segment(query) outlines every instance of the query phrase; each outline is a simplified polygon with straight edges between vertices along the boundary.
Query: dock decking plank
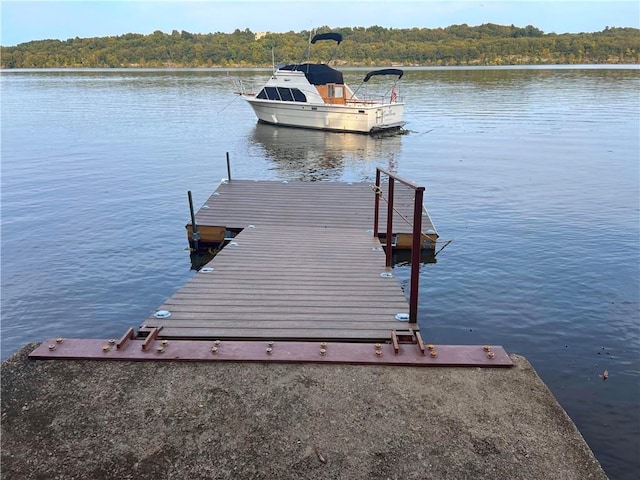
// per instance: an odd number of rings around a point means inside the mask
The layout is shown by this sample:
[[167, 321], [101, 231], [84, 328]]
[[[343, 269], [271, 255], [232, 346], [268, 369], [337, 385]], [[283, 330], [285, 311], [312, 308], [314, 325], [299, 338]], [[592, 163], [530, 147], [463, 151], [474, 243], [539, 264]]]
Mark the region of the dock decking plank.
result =
[[339, 341], [343, 340], [367, 342], [382, 341], [388, 340], [390, 335], [387, 329], [370, 329], [357, 330], [341, 329], [339, 337], [329, 329], [306, 329], [304, 339], [300, 334], [300, 329], [296, 328], [287, 329], [253, 328], [246, 330], [235, 328], [181, 328], [165, 327], [162, 331], [162, 335], [167, 338], [180, 339], [201, 339], [256, 340], [295, 341], [303, 339], [305, 341]]
[[[231, 230], [238, 230], [252, 224], [263, 223], [270, 225], [305, 226], [329, 226], [339, 228], [373, 228], [375, 195], [371, 183], [305, 182], [287, 182], [235, 180], [221, 183], [196, 214], [196, 223], [200, 225], [223, 226]], [[393, 219], [395, 233], [411, 233], [411, 227], [404, 218], [412, 218], [413, 206], [413, 191], [400, 184], [396, 184], [394, 202], [397, 211]], [[385, 231], [387, 204], [384, 200], [380, 202], [380, 230]], [[428, 215], [424, 215], [422, 231], [436, 230]], [[382, 185], [383, 197], [387, 198], [387, 185]]]

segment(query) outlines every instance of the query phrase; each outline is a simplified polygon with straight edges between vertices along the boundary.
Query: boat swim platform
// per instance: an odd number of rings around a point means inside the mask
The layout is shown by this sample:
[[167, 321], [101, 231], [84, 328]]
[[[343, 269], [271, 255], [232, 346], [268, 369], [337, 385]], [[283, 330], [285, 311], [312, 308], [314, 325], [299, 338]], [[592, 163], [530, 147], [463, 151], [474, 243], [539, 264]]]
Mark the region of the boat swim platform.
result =
[[[256, 181], [235, 179], [231, 181], [223, 180], [217, 188], [186, 226], [189, 243], [193, 250], [217, 248], [230, 238], [236, 235], [249, 225], [264, 225], [286, 227], [317, 227], [338, 229], [331, 232], [339, 238], [344, 238], [355, 230], [373, 232], [375, 218], [374, 207], [376, 192], [374, 184], [363, 182], [348, 182]], [[412, 224], [414, 191], [399, 184], [394, 190], [393, 241], [393, 250], [409, 250], [412, 244]], [[422, 220], [422, 249], [434, 251], [438, 238], [438, 233], [423, 205]], [[387, 225], [387, 204], [382, 200], [379, 215], [379, 225]], [[271, 243], [286, 241], [282, 231], [276, 229]], [[380, 193], [383, 200], [388, 199], [388, 184], [381, 184]], [[194, 241], [192, 221], [196, 223], [198, 243]], [[387, 231], [383, 228], [377, 236], [385, 241]]]

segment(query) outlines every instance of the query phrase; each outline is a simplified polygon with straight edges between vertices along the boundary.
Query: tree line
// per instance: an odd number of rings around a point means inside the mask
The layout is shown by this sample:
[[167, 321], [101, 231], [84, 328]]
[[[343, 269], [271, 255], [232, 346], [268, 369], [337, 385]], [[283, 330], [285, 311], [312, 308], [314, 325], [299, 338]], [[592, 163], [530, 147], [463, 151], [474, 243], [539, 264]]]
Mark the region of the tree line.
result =
[[[425, 66], [572, 64], [640, 64], [640, 30], [633, 28], [605, 28], [602, 32], [569, 34], [546, 33], [533, 26], [520, 27], [489, 24], [470, 26], [464, 24], [432, 29], [424, 28], [396, 29], [377, 26], [336, 28], [322, 27], [313, 33], [332, 31], [341, 33], [344, 39], [333, 62], [345, 65], [375, 67], [389, 65]], [[119, 36], [32, 41], [9, 47], [0, 47], [0, 68], [91, 68], [158, 67], [264, 67], [274, 64], [306, 61], [305, 52], [311, 32], [261, 33], [237, 29], [232, 33], [218, 33], [199, 34], [175, 30], [169, 34], [158, 31], [148, 35], [129, 33]], [[311, 61], [327, 60], [335, 46], [320, 42], [312, 48]]]

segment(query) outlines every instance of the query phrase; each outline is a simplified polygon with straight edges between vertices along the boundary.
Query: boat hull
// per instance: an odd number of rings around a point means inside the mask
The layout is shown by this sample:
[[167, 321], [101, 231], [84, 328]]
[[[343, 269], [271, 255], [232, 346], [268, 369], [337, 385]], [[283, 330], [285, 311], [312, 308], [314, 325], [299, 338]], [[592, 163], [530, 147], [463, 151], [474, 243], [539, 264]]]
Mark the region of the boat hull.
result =
[[404, 107], [404, 103], [378, 104], [332, 105], [322, 104], [313, 104], [297, 102], [288, 102], [264, 100], [253, 97], [244, 97], [252, 107], [259, 121], [265, 123], [293, 127], [322, 130], [368, 134], [400, 128], [405, 124], [402, 120]]

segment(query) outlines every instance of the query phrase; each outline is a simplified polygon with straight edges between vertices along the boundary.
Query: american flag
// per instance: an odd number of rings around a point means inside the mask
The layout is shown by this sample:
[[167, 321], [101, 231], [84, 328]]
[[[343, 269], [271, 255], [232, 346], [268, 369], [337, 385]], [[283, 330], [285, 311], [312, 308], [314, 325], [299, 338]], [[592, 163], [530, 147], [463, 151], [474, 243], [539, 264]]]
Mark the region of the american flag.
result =
[[391, 94], [390, 102], [393, 103], [397, 101], [397, 94], [396, 85], [393, 85], [392, 89]]

